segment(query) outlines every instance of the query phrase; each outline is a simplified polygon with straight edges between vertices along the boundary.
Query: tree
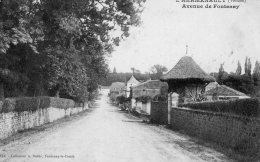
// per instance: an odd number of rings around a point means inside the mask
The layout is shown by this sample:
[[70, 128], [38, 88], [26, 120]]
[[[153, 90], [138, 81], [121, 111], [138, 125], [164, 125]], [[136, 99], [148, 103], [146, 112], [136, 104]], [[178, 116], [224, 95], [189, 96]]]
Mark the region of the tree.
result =
[[[88, 80], [87, 89], [91, 95], [98, 86], [99, 81], [107, 72], [107, 65], [104, 57], [111, 53], [114, 45], [118, 45], [120, 40], [128, 36], [129, 27], [132, 25], [139, 25], [139, 9], [133, 6], [139, 5], [143, 2], [142, 0], [132, 1], [129, 0], [125, 1], [102, 1], [94, 0], [88, 1], [76, 0], [58, 0], [56, 1], [44, 0], [39, 2], [41, 9], [42, 18], [45, 30], [45, 46], [51, 46], [50, 53], [56, 55], [57, 53], [56, 48], [60, 52], [67, 55], [63, 59], [71, 58], [71, 55], [76, 52], [65, 52], [69, 50], [80, 51], [76, 55], [86, 69]], [[114, 36], [109, 33], [119, 27], [121, 30], [121, 36]], [[56, 87], [61, 82], [67, 81], [70, 78], [61, 77], [53, 86]], [[67, 65], [65, 63], [59, 66], [62, 67]], [[69, 73], [76, 73], [72, 69], [68, 69], [73, 71]], [[65, 66], [60, 69], [67, 69]], [[69, 81], [72, 85], [75, 82]], [[59, 57], [58, 55], [53, 57]], [[80, 73], [76, 74], [80, 76]], [[68, 93], [72, 95], [72, 92]]]
[[242, 69], [240, 62], [238, 60], [238, 66], [236, 70], [236, 75], [241, 75]]
[[245, 73], [246, 74], [248, 74], [248, 57], [246, 57], [245, 64], [245, 69], [244, 67]]
[[251, 72], [252, 66], [250, 58], [246, 57], [245, 66], [245, 73], [246, 75], [251, 76]]
[[0, 1], [0, 13], [1, 11], [0, 18], [0, 54], [6, 53], [7, 51], [10, 47], [10, 45], [15, 45], [19, 43], [29, 43], [32, 48], [33, 46], [32, 41], [33, 41], [31, 37], [28, 29], [26, 28], [28, 23], [27, 15], [28, 11], [28, 7], [29, 0], [9, 0], [7, 1]]
[[[43, 0], [39, 1], [25, 0], [11, 0], [7, 1], [0, 1], [0, 49], [1, 61], [6, 63], [0, 65], [0, 88], [1, 94], [4, 94], [1, 89], [3, 82], [10, 83], [9, 80], [16, 80], [9, 78], [19, 76], [17, 80], [13, 85], [19, 83], [19, 87], [30, 87], [42, 94], [39, 89], [47, 87], [50, 93], [64, 96], [75, 99], [80, 97], [86, 91], [93, 92], [102, 78], [107, 74], [108, 68], [105, 57], [111, 53], [115, 45], [118, 45], [121, 40], [129, 36], [129, 28], [134, 25], [139, 25], [140, 21], [139, 14], [142, 10], [143, 0], [113, 0], [109, 1], [89, 0]], [[11, 55], [15, 55], [18, 50], [23, 48], [23, 55], [14, 57], [18, 59], [12, 59]], [[121, 32], [118, 36], [110, 33], [119, 28]], [[25, 65], [26, 68], [19, 69], [17, 65]], [[31, 61], [34, 56], [37, 56], [35, 61]], [[30, 64], [34, 68], [28, 68]], [[27, 86], [20, 86], [21, 83]]]
[[253, 72], [253, 76], [254, 84], [256, 87], [256, 89], [260, 89], [260, 64], [257, 60], [255, 63], [255, 66]]
[[247, 67], [248, 71], [247, 75], [250, 76], [251, 76], [251, 72], [252, 66], [250, 58], [248, 60], [248, 69]]
[[116, 68], [114, 66], [113, 73], [116, 74], [117, 73]]
[[[29, 54], [31, 57], [32, 55], [30, 54], [38, 52], [35, 49], [35, 45], [27, 27], [28, 23], [28, 15], [27, 17], [28, 10], [27, 6], [30, 1], [24, 0], [11, 0], [7, 1], [0, 1], [0, 58], [1, 62], [0, 67], [0, 98], [4, 98], [5, 94], [4, 90], [7, 85], [11, 85], [12, 87], [11, 89], [19, 87], [26, 87], [21, 85], [25, 83], [24, 81], [28, 81], [27, 74], [30, 73], [28, 66], [24, 67], [24, 64], [30, 65], [30, 61], [26, 55]], [[19, 86], [16, 84], [20, 84]]]
[[138, 73], [141, 73], [140, 70], [137, 69], [133, 67], [131, 68], [132, 74]]
[[160, 79], [164, 72], [167, 72], [168, 70], [165, 66], [157, 64], [155, 65], [153, 65], [150, 70], [152, 74], [151, 75], [152, 79]]
[[253, 69], [253, 74], [260, 74], [260, 64], [257, 60], [255, 63], [254, 71]]
[[223, 77], [225, 72], [224, 69], [224, 64], [223, 62], [220, 66], [218, 76], [218, 81], [221, 85], [223, 82]]

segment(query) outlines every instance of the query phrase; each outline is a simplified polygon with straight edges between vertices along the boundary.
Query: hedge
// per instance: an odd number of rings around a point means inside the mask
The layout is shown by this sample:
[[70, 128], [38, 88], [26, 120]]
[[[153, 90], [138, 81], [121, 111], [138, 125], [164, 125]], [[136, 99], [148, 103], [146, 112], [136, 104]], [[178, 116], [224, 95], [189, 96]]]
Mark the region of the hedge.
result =
[[61, 98], [50, 97], [44, 96], [40, 96], [42, 97], [32, 97], [12, 98], [8, 98], [2, 101], [0, 101], [0, 113], [16, 112], [31, 111], [35, 111], [38, 109], [42, 109], [50, 107], [60, 108], [62, 109], [73, 108], [76, 106], [77, 106], [73, 100]]
[[1, 111], [2, 114], [2, 112], [7, 113], [15, 110], [16, 103], [16, 99], [10, 98], [8, 98], [4, 100], [3, 103]]
[[185, 107], [193, 109], [197, 109], [211, 111], [219, 112], [228, 113], [239, 115], [254, 117], [258, 116], [259, 110], [259, 101], [256, 99], [239, 99], [235, 100], [222, 101], [206, 102], [200, 102], [192, 103], [180, 104], [177, 106], [181, 107]]
[[70, 107], [75, 107], [75, 102], [73, 100], [61, 98], [56, 98], [52, 97], [51, 100], [50, 106], [52, 107], [66, 109]]
[[40, 101], [36, 96], [35, 98], [27, 97], [29, 98], [25, 97], [27, 98], [20, 98], [16, 99], [15, 111], [17, 112], [30, 111], [36, 111], [39, 107]]
[[153, 99], [153, 101], [158, 102], [166, 102], [168, 99], [167, 95], [157, 94], [159, 95], [156, 95]]
[[143, 103], [147, 103], [147, 102], [152, 100], [152, 98], [150, 96], [144, 95], [143, 96], [137, 97], [134, 99], [138, 102], [139, 101]]
[[127, 100], [127, 98], [125, 96], [121, 95], [122, 96], [118, 96], [117, 95], [116, 100], [119, 104], [122, 104], [126, 102]]
[[0, 101], [0, 113], [2, 111], [3, 101]]

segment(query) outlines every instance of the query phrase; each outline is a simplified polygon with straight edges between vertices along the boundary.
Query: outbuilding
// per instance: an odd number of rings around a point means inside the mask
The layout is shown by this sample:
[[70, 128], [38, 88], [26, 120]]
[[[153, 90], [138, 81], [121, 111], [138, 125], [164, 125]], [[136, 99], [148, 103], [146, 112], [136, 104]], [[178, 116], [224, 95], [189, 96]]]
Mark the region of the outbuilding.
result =
[[179, 96], [178, 102], [180, 103], [195, 102], [202, 100], [203, 100], [203, 95], [205, 91], [205, 88], [208, 83], [213, 82], [215, 81], [214, 77], [213, 77], [208, 74], [203, 70], [201, 68], [190, 56], [183, 56], [179, 61], [170, 71], [161, 77], [161, 81], [166, 82], [167, 82], [169, 87], [169, 91], [168, 91], [170, 95], [173, 93], [177, 93]]
[[234, 89], [225, 85], [217, 85], [216, 87], [211, 89], [207, 91], [206, 92], [205, 94], [207, 98], [207, 100], [213, 101], [216, 100], [223, 100], [238, 99], [251, 98], [245, 94]]
[[168, 87], [167, 83], [163, 82], [162, 82], [159, 80], [149, 80], [145, 82], [133, 87], [133, 93], [132, 104], [132, 108], [134, 108], [138, 111], [140, 111], [147, 114], [150, 114], [151, 108], [151, 102], [153, 98], [159, 95], [163, 95], [167, 96], [168, 88]]

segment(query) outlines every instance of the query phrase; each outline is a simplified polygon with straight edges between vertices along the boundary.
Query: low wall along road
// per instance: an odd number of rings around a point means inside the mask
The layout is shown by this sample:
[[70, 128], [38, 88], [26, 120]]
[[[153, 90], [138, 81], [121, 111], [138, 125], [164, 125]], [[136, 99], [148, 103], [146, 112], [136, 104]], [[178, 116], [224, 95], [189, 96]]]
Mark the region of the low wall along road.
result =
[[[212, 141], [224, 146], [229, 147], [240, 152], [255, 151], [259, 149], [260, 145], [260, 122], [259, 117], [251, 117], [243, 116], [232, 114], [216, 112], [210, 111], [198, 110], [186, 108], [173, 107], [171, 110], [171, 126], [173, 130], [181, 130], [190, 135], [195, 136], [210, 141]], [[152, 102], [151, 111], [151, 122], [162, 124], [167, 124], [167, 113], [168, 115], [167, 103], [161, 102]]]
[[27, 97], [25, 98], [7, 99], [0, 103], [0, 139], [6, 138], [20, 131], [28, 129], [48, 123], [64, 117], [84, 111], [88, 107], [81, 104], [77, 104], [72, 100], [59, 98], [49, 97]]
[[194, 135], [207, 140], [213, 141], [221, 145], [229, 147], [242, 152], [253, 151], [257, 149], [259, 144], [260, 122], [259, 118], [251, 118], [247, 117], [221, 113], [215, 112], [188, 109], [184, 108], [171, 108], [171, 124], [173, 129], [180, 129], [191, 135]]

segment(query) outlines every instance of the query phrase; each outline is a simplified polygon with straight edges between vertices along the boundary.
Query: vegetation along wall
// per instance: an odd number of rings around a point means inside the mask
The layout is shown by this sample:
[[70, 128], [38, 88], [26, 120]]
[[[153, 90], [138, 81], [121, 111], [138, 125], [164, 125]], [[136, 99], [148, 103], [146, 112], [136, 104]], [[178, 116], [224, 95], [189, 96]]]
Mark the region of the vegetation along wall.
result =
[[257, 150], [259, 148], [260, 126], [260, 122], [259, 118], [250, 117], [214, 112], [184, 108], [172, 108], [171, 113], [171, 125], [174, 130], [183, 130], [190, 135], [194, 135], [207, 140], [213, 141], [221, 145], [226, 146], [238, 151], [245, 152]]
[[4, 101], [0, 101], [0, 139], [6, 138], [14, 134], [19, 131], [24, 130], [45, 124], [46, 123], [52, 122], [63, 117], [78, 113], [85, 110], [88, 107], [85, 105], [76, 103], [72, 100], [59, 98], [49, 97], [26, 97], [22, 98], [18, 98], [6, 99]]

